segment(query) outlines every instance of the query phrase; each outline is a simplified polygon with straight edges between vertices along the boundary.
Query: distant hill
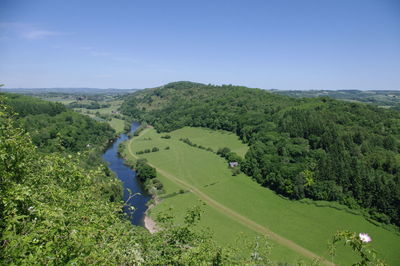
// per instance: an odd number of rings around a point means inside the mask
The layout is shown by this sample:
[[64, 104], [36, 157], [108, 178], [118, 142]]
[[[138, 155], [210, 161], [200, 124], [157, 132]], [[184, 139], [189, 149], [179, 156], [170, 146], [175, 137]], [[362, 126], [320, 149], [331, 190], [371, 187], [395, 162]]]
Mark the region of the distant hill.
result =
[[107, 89], [91, 88], [1, 88], [1, 91], [5, 92], [9, 92], [23, 94], [27, 95], [44, 94], [50, 93], [71, 94], [106, 94], [111, 95], [120, 94], [124, 94], [133, 93], [139, 89], [119, 89], [111, 88]]
[[342, 100], [360, 102], [368, 103], [384, 107], [391, 107], [400, 110], [400, 90], [272, 90], [270, 91], [277, 94], [284, 95], [294, 97], [329, 97]]

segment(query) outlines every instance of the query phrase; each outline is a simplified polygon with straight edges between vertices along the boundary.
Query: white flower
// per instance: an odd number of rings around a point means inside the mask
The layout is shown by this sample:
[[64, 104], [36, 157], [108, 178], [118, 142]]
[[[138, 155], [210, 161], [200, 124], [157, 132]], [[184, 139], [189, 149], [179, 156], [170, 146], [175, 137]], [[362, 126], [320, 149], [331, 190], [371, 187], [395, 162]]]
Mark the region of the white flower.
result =
[[32, 207], [31, 205], [28, 209], [28, 211], [32, 212], [34, 209], [33, 205]]
[[367, 243], [372, 241], [372, 238], [366, 233], [360, 233], [359, 236], [360, 240], [364, 243]]

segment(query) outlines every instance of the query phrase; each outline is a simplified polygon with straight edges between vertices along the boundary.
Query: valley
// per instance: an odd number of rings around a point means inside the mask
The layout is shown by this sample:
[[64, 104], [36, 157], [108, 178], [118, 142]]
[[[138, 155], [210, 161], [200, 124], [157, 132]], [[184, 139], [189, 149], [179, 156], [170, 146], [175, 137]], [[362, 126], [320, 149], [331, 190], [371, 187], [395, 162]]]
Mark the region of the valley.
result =
[[[227, 131], [214, 131], [207, 129], [186, 127], [169, 133], [170, 139], [161, 138], [164, 134], [157, 134], [154, 129], [148, 128], [127, 143], [125, 154], [130, 159], [146, 158], [151, 166], [157, 169], [158, 175], [165, 188], [165, 193], [160, 195], [161, 202], [151, 210], [151, 217], [156, 218], [157, 214], [172, 208], [172, 212], [177, 215], [178, 222], [184, 215], [184, 210], [192, 205], [199, 204], [199, 200], [205, 203], [205, 212], [200, 224], [205, 228], [209, 228], [217, 241], [224, 245], [233, 245], [242, 232], [246, 237], [251, 238], [257, 235], [267, 235], [273, 245], [271, 256], [275, 261], [295, 261], [301, 258], [323, 257], [328, 261], [330, 260], [327, 242], [338, 230], [346, 230], [367, 232], [374, 237], [373, 245], [386, 260], [392, 264], [397, 264], [400, 260], [397, 251], [396, 245], [400, 240], [397, 234], [378, 227], [368, 222], [361, 216], [349, 213], [344, 206], [320, 202], [320, 207], [313, 204], [293, 201], [280, 197], [271, 191], [262, 187], [243, 174], [233, 177], [226, 161], [210, 151], [202, 150], [188, 145], [178, 140], [184, 137], [199, 145], [216, 150], [223, 147], [229, 147], [235, 151], [243, 151], [247, 148], [237, 137]], [[339, 247], [338, 256], [333, 262], [345, 265], [354, 262], [355, 256], [349, 251]], [[158, 147], [161, 151], [140, 155], [134, 154], [138, 151]], [[165, 150], [166, 146], [171, 149]]]

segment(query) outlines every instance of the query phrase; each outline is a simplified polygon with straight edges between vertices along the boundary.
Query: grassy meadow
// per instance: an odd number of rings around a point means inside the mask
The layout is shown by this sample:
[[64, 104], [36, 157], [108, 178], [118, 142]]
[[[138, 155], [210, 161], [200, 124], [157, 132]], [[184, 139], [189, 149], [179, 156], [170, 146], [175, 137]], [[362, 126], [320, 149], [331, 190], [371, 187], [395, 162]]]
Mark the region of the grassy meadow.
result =
[[125, 121], [121, 119], [113, 118], [108, 122], [110, 125], [116, 132], [118, 134], [122, 133], [124, 131]]
[[[110, 106], [105, 108], [96, 109], [78, 108], [74, 108], [74, 110], [78, 112], [100, 121], [107, 121], [110, 125], [116, 132], [118, 134], [122, 133], [124, 130], [125, 125], [125, 121], [121, 119], [115, 117], [111, 117], [113, 116], [113, 111], [117, 111], [120, 106], [122, 102], [122, 100], [110, 100], [106, 101], [101, 101], [98, 103], [106, 103], [110, 104]], [[79, 103], [86, 104], [91, 104], [89, 103], [93, 101], [83, 100]], [[110, 120], [105, 120], [100, 117], [103, 115], [105, 115], [111, 118]], [[61, 102], [64, 103], [66, 102]]]
[[[398, 265], [400, 261], [398, 250], [400, 243], [400, 236], [370, 223], [361, 216], [331, 207], [318, 207], [314, 205], [285, 199], [277, 195], [269, 189], [262, 187], [245, 175], [232, 176], [232, 172], [228, 167], [227, 162], [212, 152], [189, 146], [178, 139], [183, 138], [189, 138], [193, 143], [211, 148], [215, 151], [219, 148], [228, 147], [233, 151], [243, 156], [248, 148], [233, 134], [222, 131], [214, 131], [207, 129], [186, 127], [169, 133], [170, 139], [161, 138], [164, 134], [157, 134], [154, 129], [145, 129], [139, 137], [135, 137], [127, 143], [126, 152], [127, 156], [145, 158], [154, 166], [162, 170], [157, 174], [164, 185], [166, 193], [162, 195], [162, 201], [150, 212], [154, 218], [160, 211], [167, 211], [171, 206], [178, 220], [183, 216], [185, 209], [199, 203], [199, 196], [190, 187], [211, 198], [223, 206], [235, 212], [310, 251], [318, 255], [329, 259], [327, 243], [338, 230], [346, 230], [369, 233], [373, 239], [372, 245], [386, 261], [392, 265]], [[225, 245], [234, 245], [237, 238], [241, 233], [248, 237], [253, 238], [257, 233], [252, 227], [221, 210], [207, 203], [203, 208], [205, 212], [201, 222], [202, 227], [210, 228], [213, 233], [215, 240]], [[286, 246], [271, 239], [273, 246], [271, 257], [276, 261], [286, 261], [291, 262], [304, 257]], [[332, 261], [337, 264], [347, 265], [354, 262], [355, 257], [347, 248], [339, 247], [337, 251], [338, 256]], [[144, 154], [137, 156], [135, 152], [158, 147], [161, 151]], [[186, 186], [169, 178], [167, 174], [175, 177], [185, 182]], [[186, 193], [179, 193], [183, 189]]]

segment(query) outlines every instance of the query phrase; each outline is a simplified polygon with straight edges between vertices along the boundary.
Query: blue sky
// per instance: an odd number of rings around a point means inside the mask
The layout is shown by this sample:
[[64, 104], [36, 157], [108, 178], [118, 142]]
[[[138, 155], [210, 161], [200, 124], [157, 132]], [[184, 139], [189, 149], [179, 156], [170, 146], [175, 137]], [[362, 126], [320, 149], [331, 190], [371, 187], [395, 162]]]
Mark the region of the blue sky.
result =
[[141, 88], [157, 86], [171, 81], [186, 80], [216, 84], [234, 84], [269, 89], [400, 89], [400, 0], [278, 0], [274, 1], [232, 0], [163, 0], [157, 1], [113, 0], [0, 0], [0, 82], [9, 87], [86, 87], [109, 88]]

